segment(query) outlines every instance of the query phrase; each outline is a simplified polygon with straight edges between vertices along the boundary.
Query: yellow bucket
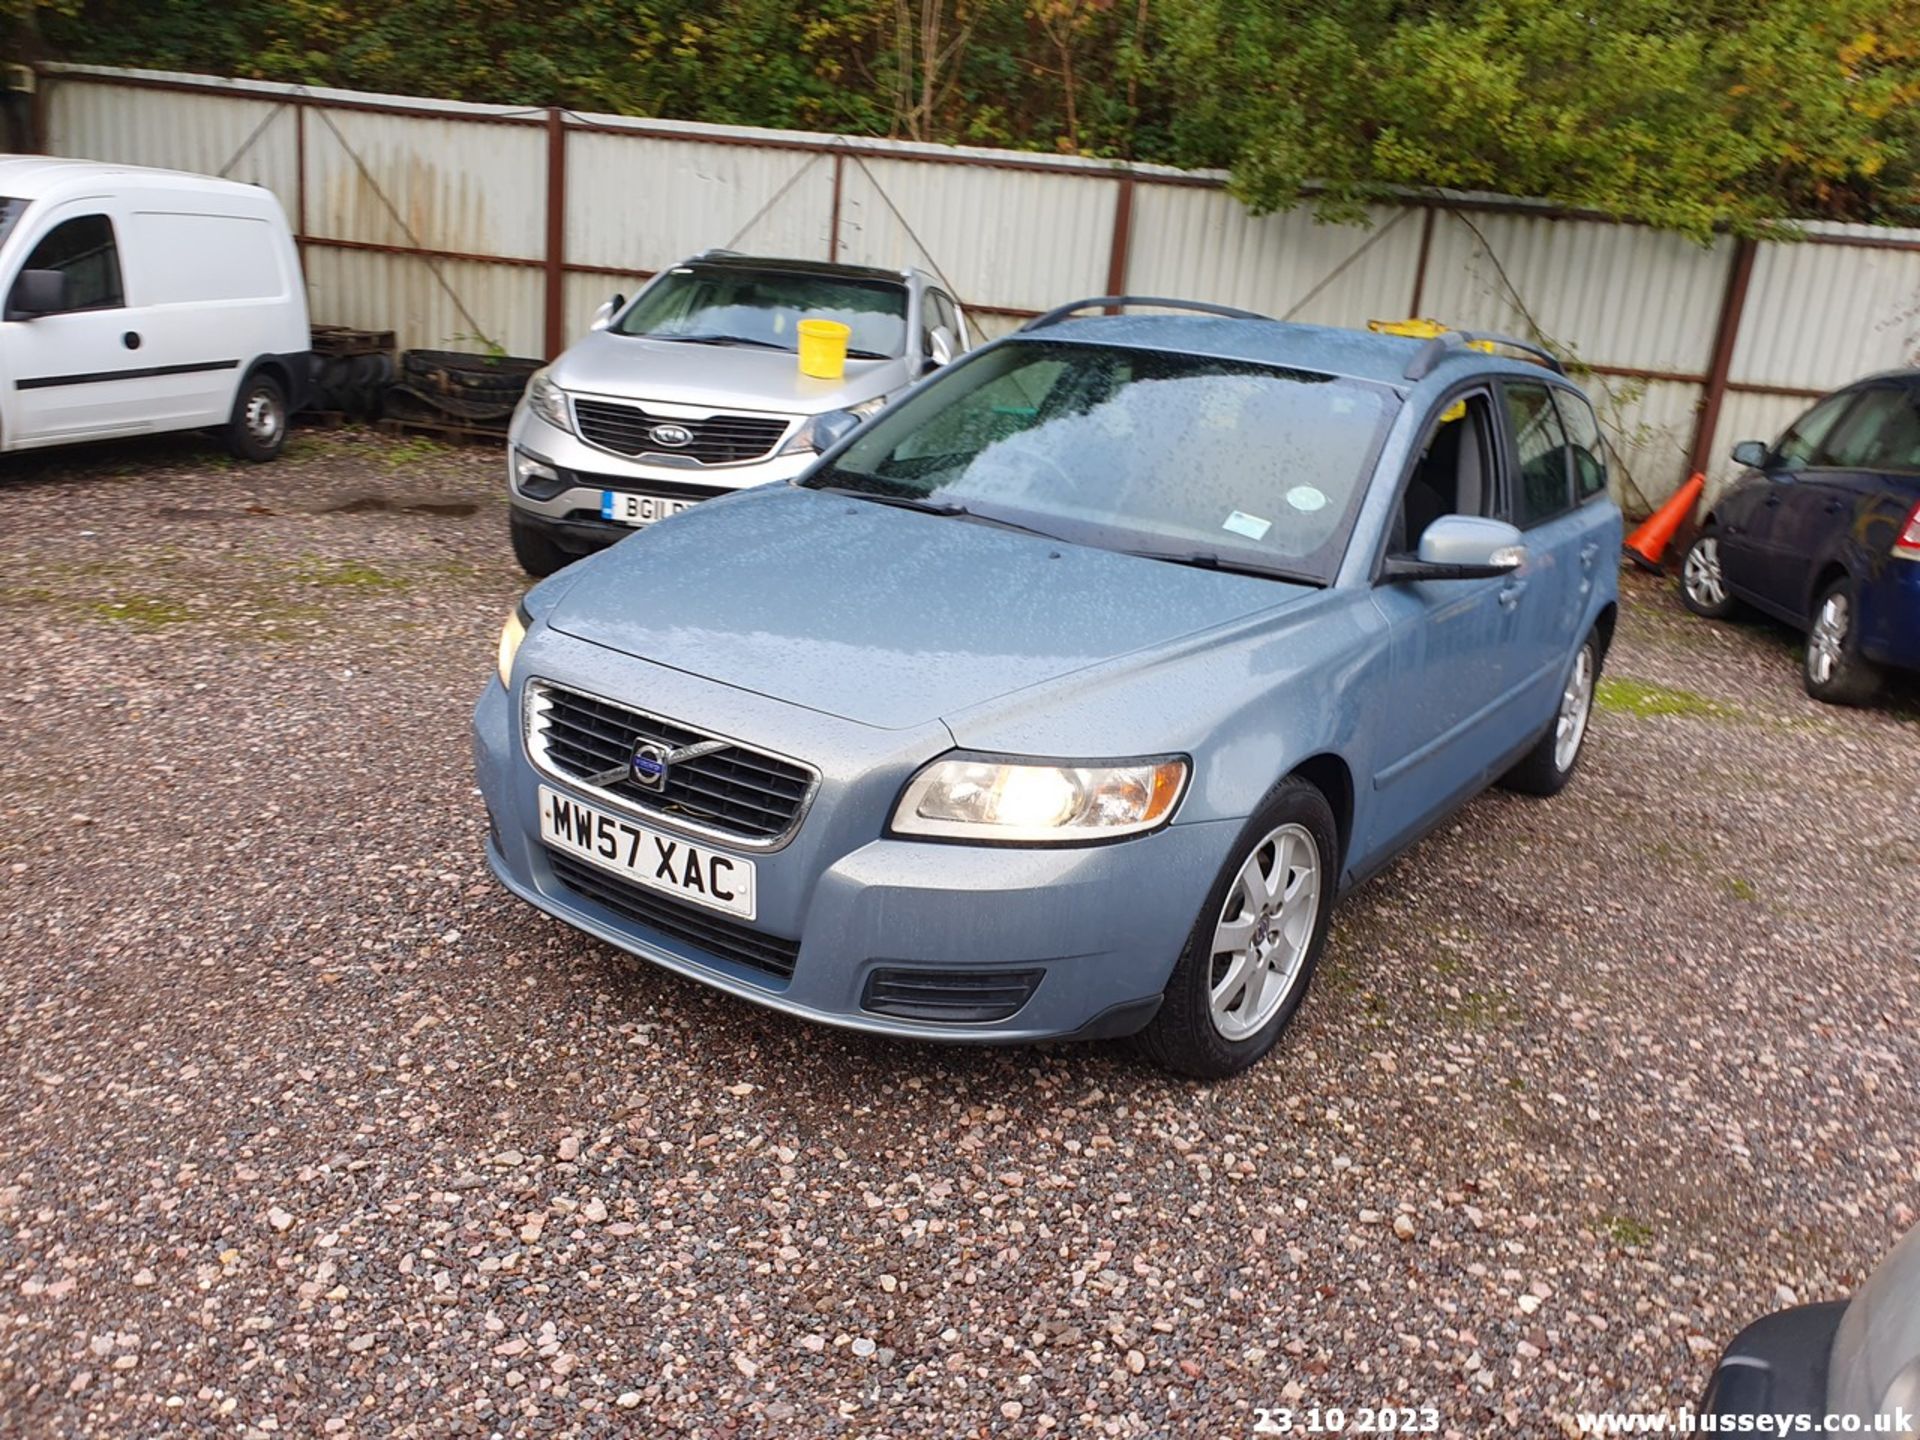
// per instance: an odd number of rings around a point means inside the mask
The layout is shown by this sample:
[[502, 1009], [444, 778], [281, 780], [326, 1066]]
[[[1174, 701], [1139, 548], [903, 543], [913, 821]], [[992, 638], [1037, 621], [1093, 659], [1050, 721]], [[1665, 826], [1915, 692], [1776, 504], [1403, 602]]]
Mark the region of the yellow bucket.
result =
[[851, 331], [848, 325], [835, 321], [818, 319], [802, 319], [797, 324], [799, 368], [804, 376], [834, 381], [843, 377]]

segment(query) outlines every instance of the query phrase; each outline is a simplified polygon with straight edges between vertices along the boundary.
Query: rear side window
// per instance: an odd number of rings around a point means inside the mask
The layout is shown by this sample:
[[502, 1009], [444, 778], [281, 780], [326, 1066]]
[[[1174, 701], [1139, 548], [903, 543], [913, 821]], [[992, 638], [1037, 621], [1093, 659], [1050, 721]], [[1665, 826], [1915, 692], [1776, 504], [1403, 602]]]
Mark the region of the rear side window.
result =
[[42, 238], [24, 262], [23, 269], [56, 270], [67, 275], [68, 296], [67, 311], [77, 311], [120, 307], [124, 302], [120, 266], [112, 224], [106, 215], [95, 214], [72, 218], [57, 225]]
[[1567, 442], [1547, 386], [1510, 382], [1502, 387], [1517, 470], [1512, 498], [1513, 522], [1524, 528], [1558, 516], [1570, 507]]
[[1592, 407], [1582, 398], [1562, 389], [1554, 392], [1555, 404], [1568, 438], [1568, 455], [1572, 466], [1575, 504], [1601, 494], [1607, 487], [1607, 470], [1604, 444]]
[[142, 211], [131, 218], [133, 237], [130, 248], [145, 303], [173, 304], [278, 298], [287, 292], [273, 229], [266, 220], [251, 217]]
[[1866, 391], [1834, 429], [1823, 447], [1820, 464], [1849, 469], [1909, 472], [1920, 471], [1920, 392], [1904, 386], [1890, 386]]

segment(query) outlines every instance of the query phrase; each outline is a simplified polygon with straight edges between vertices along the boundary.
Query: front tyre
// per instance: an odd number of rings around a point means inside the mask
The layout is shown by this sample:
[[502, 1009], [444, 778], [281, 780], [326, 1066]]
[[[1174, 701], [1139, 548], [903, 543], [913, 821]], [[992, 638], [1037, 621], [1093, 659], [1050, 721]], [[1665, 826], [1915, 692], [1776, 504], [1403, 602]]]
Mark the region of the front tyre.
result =
[[1319, 789], [1299, 777], [1288, 777], [1271, 791], [1249, 822], [1208, 895], [1186, 947], [1168, 983], [1161, 1008], [1137, 1040], [1142, 1051], [1162, 1069], [1201, 1079], [1221, 1079], [1249, 1068], [1271, 1049], [1301, 1004], [1324, 944], [1337, 888], [1339, 854], [1337, 830], [1331, 808]]
[[552, 575], [575, 558], [559, 548], [547, 534], [532, 524], [522, 522], [516, 515], [510, 517], [510, 535], [512, 548], [517, 562], [528, 576], [539, 579]]
[[1825, 589], [1816, 603], [1803, 661], [1803, 685], [1809, 695], [1828, 704], [1865, 705], [1877, 694], [1883, 679], [1881, 671], [1859, 653], [1857, 615], [1851, 580], [1842, 576]]
[[284, 387], [270, 374], [258, 372], [247, 378], [240, 389], [225, 435], [229, 449], [238, 458], [263, 463], [276, 458], [284, 447], [288, 426], [288, 403]]
[[1723, 573], [1719, 537], [1715, 531], [1708, 529], [1695, 538], [1684, 556], [1681, 569], [1681, 596], [1686, 608], [1698, 615], [1713, 619], [1726, 619], [1734, 614], [1738, 604], [1727, 589]]
[[1567, 676], [1553, 722], [1524, 758], [1498, 781], [1503, 788], [1543, 797], [1556, 794], [1567, 785], [1578, 765], [1589, 724], [1601, 665], [1601, 653], [1597, 634], [1589, 632]]

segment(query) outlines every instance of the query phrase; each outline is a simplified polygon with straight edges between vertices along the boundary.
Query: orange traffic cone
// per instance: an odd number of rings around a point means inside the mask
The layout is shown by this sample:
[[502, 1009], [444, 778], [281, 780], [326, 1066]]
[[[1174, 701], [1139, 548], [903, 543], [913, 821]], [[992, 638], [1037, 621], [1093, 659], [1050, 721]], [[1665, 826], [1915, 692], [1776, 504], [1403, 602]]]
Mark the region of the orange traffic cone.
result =
[[1662, 558], [1675, 533], [1691, 514], [1704, 488], [1704, 476], [1696, 472], [1674, 495], [1632, 532], [1623, 544], [1623, 553], [1639, 567], [1654, 574], [1662, 574]]

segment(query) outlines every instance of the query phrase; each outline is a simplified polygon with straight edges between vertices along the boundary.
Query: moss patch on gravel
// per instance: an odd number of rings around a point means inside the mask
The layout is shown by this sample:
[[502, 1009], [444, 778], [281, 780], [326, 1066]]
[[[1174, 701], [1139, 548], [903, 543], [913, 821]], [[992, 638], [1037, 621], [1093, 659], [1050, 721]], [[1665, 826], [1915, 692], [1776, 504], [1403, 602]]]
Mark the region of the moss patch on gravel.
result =
[[1683, 716], [1706, 718], [1723, 718], [1734, 713], [1730, 708], [1694, 692], [1626, 678], [1602, 679], [1596, 693], [1596, 702], [1602, 709], [1627, 713], [1640, 717]]
[[1609, 1216], [1604, 1225], [1604, 1231], [1611, 1240], [1624, 1247], [1644, 1247], [1654, 1239], [1654, 1232], [1651, 1226], [1631, 1216], [1625, 1215]]
[[150, 595], [134, 595], [115, 599], [104, 599], [94, 602], [89, 608], [96, 617], [152, 628], [189, 622], [195, 618], [191, 610], [178, 602]]
[[324, 586], [351, 588], [370, 591], [406, 590], [411, 582], [403, 578], [387, 574], [369, 563], [353, 559], [328, 560], [309, 557], [300, 563], [298, 578], [307, 583]]

